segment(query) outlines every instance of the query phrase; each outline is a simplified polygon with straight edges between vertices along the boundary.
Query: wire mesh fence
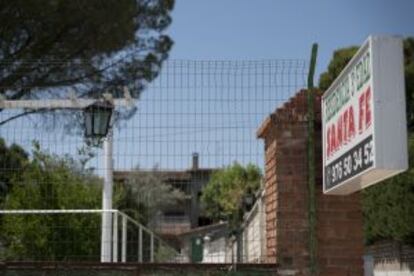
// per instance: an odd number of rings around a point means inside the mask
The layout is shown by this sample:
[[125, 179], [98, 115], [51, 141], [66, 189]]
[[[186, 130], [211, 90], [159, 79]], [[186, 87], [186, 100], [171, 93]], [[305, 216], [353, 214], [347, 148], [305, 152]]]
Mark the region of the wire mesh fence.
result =
[[[305, 60], [206, 61], [171, 60], [164, 63], [161, 72], [154, 81], [145, 85], [133, 107], [115, 107], [111, 133], [113, 153], [109, 167], [108, 154], [103, 146], [107, 138], [95, 139], [85, 138], [83, 109], [35, 109], [40, 97], [33, 101], [33, 108], [6, 108], [3, 100], [0, 115], [0, 209], [0, 257], [8, 261], [102, 261], [103, 244], [107, 242], [111, 262], [206, 263], [269, 263], [266, 241], [268, 237], [264, 187], [264, 167], [265, 157], [263, 141], [257, 139], [256, 131], [266, 118], [306, 84], [308, 66]], [[103, 197], [102, 188], [109, 175], [113, 186], [110, 213], [102, 204]], [[57, 95], [62, 99], [69, 94], [62, 88]], [[104, 224], [104, 213], [112, 215], [108, 224]], [[106, 241], [103, 237], [104, 225], [110, 233]], [[40, 210], [36, 212], [18, 213], [18, 210]], [[44, 100], [49, 102], [54, 93], [49, 93]], [[41, 95], [42, 87], [31, 87]], [[97, 210], [82, 213], [75, 210]], [[2, 87], [6, 96], [8, 87]], [[18, 116], [23, 112], [29, 113], [24, 116]]]

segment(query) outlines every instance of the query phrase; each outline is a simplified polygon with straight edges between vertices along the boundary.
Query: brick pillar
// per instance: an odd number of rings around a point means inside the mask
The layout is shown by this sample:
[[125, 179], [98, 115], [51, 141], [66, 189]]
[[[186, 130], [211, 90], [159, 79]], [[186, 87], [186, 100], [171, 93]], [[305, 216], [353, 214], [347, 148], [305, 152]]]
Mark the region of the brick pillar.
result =
[[[296, 271], [296, 275], [309, 275], [309, 230], [308, 207], [307, 160], [307, 140], [306, 91], [302, 90], [267, 118], [258, 131], [258, 137], [264, 139], [265, 149], [265, 196], [267, 261], [279, 263], [281, 269]], [[320, 110], [319, 96], [315, 105], [317, 121], [315, 125], [317, 170], [316, 174], [317, 208], [317, 237], [318, 243], [317, 254], [319, 275], [363, 275], [363, 265], [362, 260], [363, 251], [362, 216], [359, 193], [348, 196], [327, 196], [322, 194], [322, 176]]]

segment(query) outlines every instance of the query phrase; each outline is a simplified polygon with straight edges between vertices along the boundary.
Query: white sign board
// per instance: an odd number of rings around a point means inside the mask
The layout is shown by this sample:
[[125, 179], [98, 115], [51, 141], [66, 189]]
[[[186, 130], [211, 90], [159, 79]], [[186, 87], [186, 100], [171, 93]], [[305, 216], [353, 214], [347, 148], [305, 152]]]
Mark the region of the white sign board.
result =
[[362, 189], [403, 171], [408, 168], [407, 144], [407, 133], [405, 109], [405, 93], [402, 42], [400, 38], [388, 36], [370, 36], [341, 73], [324, 94], [322, 98], [323, 164], [323, 185], [324, 193], [331, 194], [345, 195]]

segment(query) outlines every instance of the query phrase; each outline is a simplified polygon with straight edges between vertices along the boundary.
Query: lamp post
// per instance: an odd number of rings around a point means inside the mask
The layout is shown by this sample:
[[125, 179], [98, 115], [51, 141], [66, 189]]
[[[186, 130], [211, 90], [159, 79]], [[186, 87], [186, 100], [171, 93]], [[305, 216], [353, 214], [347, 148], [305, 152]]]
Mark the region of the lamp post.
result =
[[104, 146], [104, 184], [102, 192], [102, 213], [101, 236], [101, 262], [110, 262], [112, 257], [111, 246], [112, 242], [111, 238], [112, 220], [112, 213], [108, 210], [112, 210], [113, 184], [113, 142], [112, 138], [113, 134], [111, 127], [111, 121], [113, 109], [113, 105], [108, 101], [98, 101], [84, 108], [85, 136], [93, 138], [105, 138], [103, 148]]
[[101, 262], [111, 262], [112, 249], [111, 244], [112, 216], [112, 198], [113, 176], [113, 136], [111, 125], [112, 113], [115, 106], [121, 106], [125, 107], [132, 106], [134, 102], [129, 93], [125, 86], [124, 91], [125, 98], [113, 99], [110, 94], [104, 94], [104, 100], [88, 99], [78, 99], [72, 95], [70, 99], [44, 100], [7, 100], [0, 98], [0, 109], [19, 109], [42, 110], [72, 109], [84, 111], [85, 137], [105, 138], [103, 147], [104, 151], [104, 184], [102, 196], [102, 213], [101, 236]]

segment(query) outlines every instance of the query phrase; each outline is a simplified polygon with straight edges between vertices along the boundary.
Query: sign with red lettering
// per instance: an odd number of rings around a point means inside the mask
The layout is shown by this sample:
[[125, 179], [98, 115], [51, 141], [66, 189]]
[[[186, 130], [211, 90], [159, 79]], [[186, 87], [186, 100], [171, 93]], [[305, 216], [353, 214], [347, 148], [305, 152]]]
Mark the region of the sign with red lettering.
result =
[[385, 36], [375, 36], [368, 39], [333, 83], [324, 94], [322, 98], [323, 154], [323, 182], [324, 192], [328, 194], [348, 194], [359, 190], [405, 170], [408, 168], [406, 123], [405, 112], [405, 95], [403, 61], [402, 42], [400, 38]]

